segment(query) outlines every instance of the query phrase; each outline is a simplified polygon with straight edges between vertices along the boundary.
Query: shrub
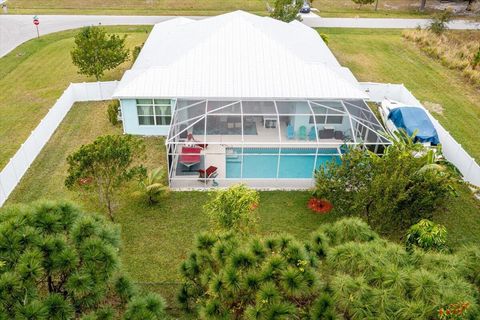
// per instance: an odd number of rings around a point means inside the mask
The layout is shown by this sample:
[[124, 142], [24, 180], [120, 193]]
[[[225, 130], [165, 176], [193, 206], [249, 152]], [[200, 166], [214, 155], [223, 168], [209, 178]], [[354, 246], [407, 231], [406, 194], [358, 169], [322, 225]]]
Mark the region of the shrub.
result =
[[328, 274], [327, 287], [331, 290], [336, 311], [349, 319], [437, 319], [439, 309], [455, 304], [468, 304], [468, 319], [479, 318], [479, 308], [477, 298], [478, 283], [474, 282], [480, 268], [480, 249], [470, 248], [457, 254], [450, 254], [418, 250], [408, 251], [401, 245], [382, 239], [363, 222], [358, 219], [344, 219], [332, 224], [325, 224], [313, 233], [305, 248], [320, 260], [320, 278], [325, 279], [321, 274]]
[[471, 65], [474, 70], [480, 63], [480, 46], [474, 55], [471, 61]]
[[363, 5], [367, 5], [372, 4], [376, 1], [374, 0], [353, 0], [351, 1], [360, 6], [359, 7], [360, 9]]
[[148, 173], [146, 178], [140, 183], [141, 192], [145, 195], [149, 205], [153, 205], [157, 203], [163, 197], [169, 192], [169, 188], [165, 185], [166, 177], [165, 178], [166, 173], [165, 170], [161, 167], [155, 169]]
[[144, 43], [143, 44], [139, 46], [135, 46], [133, 50], [132, 49], [132, 54], [133, 62], [135, 62], [143, 47]]
[[[0, 257], [2, 264], [0, 271], [0, 319], [75, 319], [83, 317], [88, 319], [112, 319], [114, 314], [121, 316], [125, 308], [132, 309], [134, 301], [141, 298], [132, 282], [121, 273], [118, 254], [120, 246], [120, 228], [107, 221], [104, 217], [90, 213], [85, 213], [70, 203], [64, 202], [39, 202], [34, 204], [5, 208], [0, 211]], [[133, 310], [132, 315], [138, 315], [137, 311]], [[155, 297], [155, 301], [160, 301], [160, 297]], [[159, 319], [159, 317], [152, 317], [148, 319]], [[157, 310], [164, 310], [163, 305]]]
[[329, 41], [329, 39], [328, 35], [324, 33], [320, 33], [320, 35], [321, 39], [325, 42], [324, 43], [328, 45]]
[[447, 246], [446, 247], [447, 232], [446, 228], [442, 225], [436, 224], [431, 221], [426, 219], [421, 219], [418, 223], [409, 228], [406, 238], [407, 249], [410, 249], [414, 246], [427, 250], [441, 251], [446, 250]]
[[431, 22], [428, 28], [429, 30], [438, 35], [443, 33], [444, 31], [448, 29], [448, 25], [447, 27], [448, 22], [450, 22], [453, 17], [453, 13], [450, 9], [446, 9], [439, 13], [438, 13], [433, 17]]
[[118, 100], [115, 100], [110, 103], [109, 104], [107, 110], [107, 114], [109, 122], [114, 126], [115, 126], [119, 123], [118, 118], [119, 114], [119, 110], [120, 104]]
[[424, 217], [430, 219], [433, 214], [450, 196], [456, 180], [454, 174], [441, 165], [434, 163], [435, 159], [431, 152], [425, 151], [421, 145], [412, 142], [411, 137], [407, 137], [403, 140], [392, 137], [394, 144], [387, 147], [382, 156], [360, 149], [351, 149], [343, 155], [341, 163], [331, 162], [316, 173], [316, 184], [314, 195], [320, 199], [326, 199], [332, 203], [335, 211], [345, 215], [361, 215], [373, 226], [383, 231], [388, 231], [400, 229], [404, 230]]
[[178, 299], [185, 309], [195, 312], [202, 319], [307, 319], [311, 316], [315, 319], [335, 319], [331, 297], [323, 290], [323, 286], [314, 268], [315, 262], [300, 243], [289, 236], [276, 236], [265, 238], [254, 237], [250, 239], [240, 238], [231, 233], [221, 235], [203, 234], [197, 238], [196, 248], [182, 265], [181, 271], [185, 280]]
[[233, 231], [245, 234], [255, 230], [257, 219], [256, 211], [259, 201], [259, 196], [258, 192], [240, 184], [224, 190], [219, 190], [211, 193], [211, 197], [204, 207], [204, 211], [209, 217], [214, 228], [220, 232], [233, 230]]

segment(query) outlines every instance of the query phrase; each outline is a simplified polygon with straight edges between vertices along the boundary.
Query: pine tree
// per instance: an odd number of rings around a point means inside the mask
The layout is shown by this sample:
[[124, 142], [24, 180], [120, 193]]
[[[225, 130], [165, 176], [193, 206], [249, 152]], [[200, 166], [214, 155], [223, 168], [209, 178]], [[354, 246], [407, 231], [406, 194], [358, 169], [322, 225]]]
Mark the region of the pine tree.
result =
[[186, 310], [194, 311], [202, 319], [331, 319], [335, 318], [330, 297], [326, 293], [321, 280], [315, 271], [316, 261], [299, 242], [288, 236], [275, 236], [264, 238], [254, 237], [248, 241], [245, 237], [238, 237], [231, 233], [216, 234], [206, 233], [198, 236], [196, 248], [182, 265], [181, 270], [185, 280], [179, 295], [179, 301]]
[[64, 202], [40, 202], [28, 205], [8, 207], [0, 211], [0, 319], [70, 319], [84, 316], [89, 319], [111, 319], [113, 315], [128, 309], [129, 319], [134, 319], [136, 314], [135, 303], [140, 299], [149, 299], [149, 305], [156, 304], [150, 314], [156, 316], [149, 319], [159, 319], [163, 317], [163, 300], [158, 297], [139, 297], [133, 283], [122, 274], [119, 265], [118, 251], [120, 247], [120, 238], [119, 227], [109, 222], [102, 216], [94, 214], [85, 214], [72, 204]]

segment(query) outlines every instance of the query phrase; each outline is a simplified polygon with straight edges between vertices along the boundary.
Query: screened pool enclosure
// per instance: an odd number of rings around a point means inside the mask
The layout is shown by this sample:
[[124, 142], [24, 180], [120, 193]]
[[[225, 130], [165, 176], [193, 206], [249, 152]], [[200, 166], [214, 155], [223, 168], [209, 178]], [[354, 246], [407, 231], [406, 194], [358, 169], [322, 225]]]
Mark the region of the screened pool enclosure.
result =
[[390, 141], [383, 135], [384, 129], [366, 103], [362, 100], [265, 100], [261, 101], [245, 100], [228, 101], [211, 99], [207, 100], [190, 100], [176, 99], [174, 103], [174, 112], [167, 141], [169, 182], [172, 188], [191, 188], [224, 187], [241, 182], [255, 188], [307, 188], [313, 185], [313, 178], [315, 171], [330, 161], [340, 161], [342, 154], [351, 146], [359, 146], [380, 154]]

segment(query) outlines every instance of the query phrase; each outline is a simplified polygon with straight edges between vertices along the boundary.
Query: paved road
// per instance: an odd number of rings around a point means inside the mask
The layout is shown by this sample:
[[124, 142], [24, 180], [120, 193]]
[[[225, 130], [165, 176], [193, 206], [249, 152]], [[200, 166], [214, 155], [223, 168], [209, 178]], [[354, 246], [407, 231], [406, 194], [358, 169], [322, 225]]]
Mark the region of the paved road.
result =
[[[329, 27], [352, 28], [386, 28], [409, 29], [415, 28], [419, 26], [425, 27], [430, 23], [430, 19], [410, 19], [388, 18], [323, 18], [319, 17], [305, 16], [303, 18], [303, 22], [310, 27]], [[480, 23], [463, 20], [454, 20], [448, 24], [450, 29], [480, 29]]]
[[[81, 15], [40, 15], [40, 35], [70, 29], [77, 28], [88, 25], [97, 25], [100, 23], [103, 25], [136, 25], [143, 24], [148, 25], [153, 24], [173, 18], [173, 16], [103, 16]], [[310, 14], [303, 17], [303, 22], [307, 25], [313, 27], [334, 27], [357, 28], [415, 28], [419, 25], [424, 26], [429, 22], [427, 19], [401, 19], [379, 18], [322, 18], [314, 14]], [[35, 37], [36, 33], [35, 28], [32, 22], [32, 15], [4, 15], [0, 14], [0, 58], [20, 44]], [[450, 28], [455, 29], [480, 29], [480, 23], [473, 23], [458, 20], [450, 23]], [[204, 17], [189, 17], [196, 19], [200, 19]]]
[[[76, 28], [89, 25], [96, 25], [100, 24], [105, 25], [150, 25], [173, 18], [173, 16], [101, 16], [79, 15], [39, 15], [40, 23], [39, 27], [40, 35]], [[20, 44], [37, 36], [35, 27], [33, 24], [33, 15], [0, 15], [0, 57], [8, 53]], [[201, 18], [199, 17], [189, 17], [192, 18]]]

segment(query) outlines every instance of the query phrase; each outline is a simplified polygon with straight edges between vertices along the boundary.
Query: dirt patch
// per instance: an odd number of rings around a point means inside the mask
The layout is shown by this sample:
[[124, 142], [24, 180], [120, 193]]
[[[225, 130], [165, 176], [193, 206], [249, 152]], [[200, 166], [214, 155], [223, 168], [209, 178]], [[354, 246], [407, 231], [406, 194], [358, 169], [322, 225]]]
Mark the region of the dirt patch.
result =
[[443, 106], [437, 103], [430, 102], [428, 101], [424, 101], [423, 104], [424, 107], [431, 112], [438, 113], [436, 114], [443, 115], [444, 110]]

